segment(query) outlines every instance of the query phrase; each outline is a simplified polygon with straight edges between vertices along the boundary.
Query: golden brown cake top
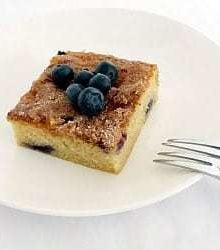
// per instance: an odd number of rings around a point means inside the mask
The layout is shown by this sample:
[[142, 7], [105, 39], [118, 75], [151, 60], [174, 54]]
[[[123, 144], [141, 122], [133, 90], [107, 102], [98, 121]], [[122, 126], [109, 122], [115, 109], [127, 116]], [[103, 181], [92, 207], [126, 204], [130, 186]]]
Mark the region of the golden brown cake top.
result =
[[[123, 138], [128, 121], [133, 112], [136, 105], [140, 97], [144, 92], [148, 86], [149, 80], [156, 68], [156, 65], [148, 64], [138, 61], [131, 61], [117, 58], [113, 56], [81, 52], [68, 52], [64, 55], [57, 55], [52, 58], [50, 64], [47, 68], [37, 80], [33, 82], [31, 89], [22, 97], [16, 107], [8, 113], [8, 120], [23, 121], [36, 126], [49, 129], [53, 133], [73, 137], [78, 137], [90, 143], [97, 145], [107, 152], [113, 150], [120, 144], [120, 140]], [[56, 64], [68, 64], [78, 71], [84, 68], [88, 68], [90, 70], [94, 70], [99, 61], [109, 61], [116, 65], [119, 71], [119, 76], [117, 81], [108, 94], [106, 98], [107, 102], [105, 110], [100, 114], [91, 118], [78, 113], [70, 103], [64, 91], [56, 87], [51, 78], [51, 71]]]

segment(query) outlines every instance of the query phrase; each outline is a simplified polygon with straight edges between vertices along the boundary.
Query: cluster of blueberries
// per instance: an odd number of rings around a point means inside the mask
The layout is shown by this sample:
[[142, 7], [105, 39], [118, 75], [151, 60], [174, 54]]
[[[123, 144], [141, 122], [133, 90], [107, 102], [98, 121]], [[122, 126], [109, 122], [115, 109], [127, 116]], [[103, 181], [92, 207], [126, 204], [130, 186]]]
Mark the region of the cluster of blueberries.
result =
[[98, 64], [96, 68], [93, 72], [86, 69], [81, 70], [76, 74], [73, 69], [69, 65], [65, 64], [58, 64], [53, 70], [51, 74], [52, 79], [55, 84], [60, 88], [65, 90], [68, 97], [73, 106], [83, 114], [89, 116], [93, 116], [98, 114], [104, 109], [105, 105], [105, 97], [108, 92], [113, 84], [114, 84], [118, 77], [118, 70], [116, 66], [110, 62], [103, 61]]

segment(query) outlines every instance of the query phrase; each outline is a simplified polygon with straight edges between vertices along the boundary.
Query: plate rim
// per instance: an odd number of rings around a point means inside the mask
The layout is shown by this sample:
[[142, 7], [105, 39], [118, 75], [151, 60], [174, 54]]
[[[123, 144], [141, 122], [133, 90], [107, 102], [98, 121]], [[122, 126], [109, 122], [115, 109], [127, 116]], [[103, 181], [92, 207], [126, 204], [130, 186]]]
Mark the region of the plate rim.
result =
[[62, 217], [91, 217], [109, 215], [115, 214], [119, 214], [143, 208], [160, 202], [177, 194], [193, 185], [199, 181], [203, 178], [203, 175], [198, 173], [190, 178], [183, 184], [176, 186], [176, 188], [171, 191], [167, 191], [154, 197], [154, 198], [143, 201], [133, 203], [132, 205], [127, 204], [127, 205], [122, 206], [119, 208], [108, 209], [108, 208], [100, 210], [88, 210], [81, 212], [83, 211], [77, 210], [72, 211], [70, 210], [57, 210], [37, 208], [29, 206], [23, 206], [18, 203], [19, 202], [11, 202], [4, 200], [0, 200], [0, 205], [14, 209], [24, 212], [27, 212], [31, 214], [45, 215], [49, 216]]

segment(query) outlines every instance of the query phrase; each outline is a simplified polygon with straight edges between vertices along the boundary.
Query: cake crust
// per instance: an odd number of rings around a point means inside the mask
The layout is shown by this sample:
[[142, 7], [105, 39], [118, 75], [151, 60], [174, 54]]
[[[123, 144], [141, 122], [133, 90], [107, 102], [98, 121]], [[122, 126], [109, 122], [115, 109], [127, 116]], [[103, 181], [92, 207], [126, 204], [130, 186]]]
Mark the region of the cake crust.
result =
[[[115, 56], [81, 52], [68, 52], [63, 55], [58, 55], [52, 58], [50, 64], [37, 80], [33, 82], [31, 89], [22, 97], [14, 109], [9, 112], [7, 118], [12, 121], [22, 122], [33, 125], [37, 127], [49, 130], [51, 134], [67, 136], [71, 138], [79, 138], [89, 143], [96, 145], [101, 148], [106, 152], [116, 151], [126, 134], [126, 127], [128, 126], [129, 120], [139, 102], [141, 96], [147, 90], [151, 78], [157, 71], [157, 65], [144, 63], [139, 61], [131, 61], [114, 57]], [[114, 87], [112, 87], [107, 96], [107, 101], [105, 110], [100, 114], [91, 118], [81, 114], [71, 105], [64, 91], [57, 88], [51, 78], [51, 72], [55, 65], [64, 63], [68, 64], [77, 71], [87, 67], [90, 70], [94, 70], [96, 65], [103, 60], [111, 62], [117, 66], [119, 71], [119, 77]]]

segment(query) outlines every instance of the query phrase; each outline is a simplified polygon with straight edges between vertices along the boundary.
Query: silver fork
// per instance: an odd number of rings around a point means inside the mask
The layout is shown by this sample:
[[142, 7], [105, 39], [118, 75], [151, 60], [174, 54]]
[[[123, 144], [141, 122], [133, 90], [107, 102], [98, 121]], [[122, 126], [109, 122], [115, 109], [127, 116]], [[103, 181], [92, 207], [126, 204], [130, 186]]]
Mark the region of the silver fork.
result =
[[176, 149], [176, 151], [171, 151], [159, 152], [158, 155], [163, 158], [154, 159], [154, 162], [159, 163], [163, 165], [167, 165], [187, 169], [196, 172], [202, 173], [209, 176], [216, 178], [220, 181], [220, 146], [213, 145], [204, 143], [200, 141], [191, 139], [168, 139], [166, 142], [162, 143], [162, 145]]

